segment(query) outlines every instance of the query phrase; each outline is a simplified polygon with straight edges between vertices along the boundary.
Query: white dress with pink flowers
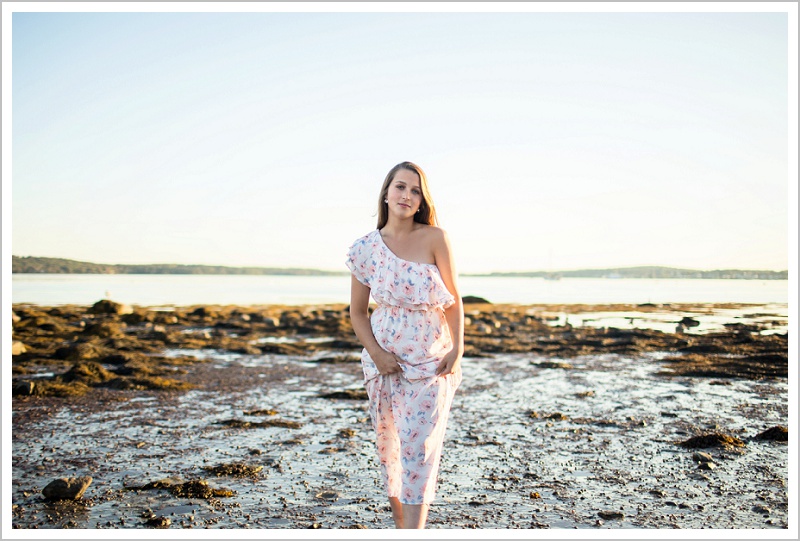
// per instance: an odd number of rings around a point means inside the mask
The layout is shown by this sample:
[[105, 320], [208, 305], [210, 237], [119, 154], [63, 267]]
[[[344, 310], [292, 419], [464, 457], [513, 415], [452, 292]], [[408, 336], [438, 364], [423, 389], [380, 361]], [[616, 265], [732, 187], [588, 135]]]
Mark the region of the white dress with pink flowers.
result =
[[461, 370], [447, 376], [436, 376], [435, 372], [441, 359], [453, 346], [443, 310], [454, 303], [454, 296], [447, 290], [436, 265], [407, 261], [396, 256], [385, 244], [379, 231], [375, 230], [355, 241], [349, 250], [346, 264], [357, 279], [370, 288], [370, 292], [377, 305], [370, 318], [372, 331], [379, 345], [400, 358], [401, 373], [381, 375], [365, 348], [362, 352], [361, 360], [369, 402], [370, 415], [377, 435], [377, 449], [384, 481], [389, 497], [396, 497], [404, 504], [428, 504], [433, 500], [446, 425], [454, 394], [461, 381]]

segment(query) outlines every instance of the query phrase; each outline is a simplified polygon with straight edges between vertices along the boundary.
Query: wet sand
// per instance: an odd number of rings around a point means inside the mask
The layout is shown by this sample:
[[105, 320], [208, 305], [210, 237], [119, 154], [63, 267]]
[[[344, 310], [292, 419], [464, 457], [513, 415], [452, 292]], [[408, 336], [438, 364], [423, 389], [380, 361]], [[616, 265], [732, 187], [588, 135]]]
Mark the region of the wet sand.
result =
[[[355, 339], [343, 306], [189, 307], [169, 311], [98, 303], [93, 307], [15, 306], [12, 435], [12, 527], [18, 528], [393, 528], [379, 479]], [[464, 380], [454, 403], [445, 444], [437, 499], [430, 512], [429, 528], [788, 528], [788, 363], [785, 306], [505, 306], [467, 304], [467, 350], [463, 363]], [[80, 500], [47, 500], [41, 490], [55, 478], [91, 476], [91, 483]], [[618, 327], [604, 326], [603, 321], [625, 322]], [[681, 319], [687, 327], [673, 332]]]

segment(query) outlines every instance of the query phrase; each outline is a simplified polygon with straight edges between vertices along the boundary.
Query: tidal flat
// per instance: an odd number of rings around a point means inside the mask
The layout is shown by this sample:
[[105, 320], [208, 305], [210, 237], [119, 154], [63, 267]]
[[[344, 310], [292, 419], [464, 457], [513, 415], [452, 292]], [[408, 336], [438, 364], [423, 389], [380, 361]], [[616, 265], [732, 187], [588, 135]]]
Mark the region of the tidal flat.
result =
[[[153, 310], [101, 301], [92, 306], [14, 306], [11, 514], [14, 528], [219, 528], [223, 529], [392, 528], [393, 523], [380, 481], [358, 358], [360, 348], [350, 328], [345, 306], [203, 306]], [[463, 362], [464, 378], [455, 400], [447, 430], [437, 495], [429, 516], [429, 528], [588, 529], [788, 528], [788, 335], [785, 307], [740, 305], [526, 306], [465, 304], [467, 349]], [[79, 499], [47, 499], [42, 490], [54, 479], [91, 477], [91, 483]], [[619, 326], [603, 326], [603, 317]]]

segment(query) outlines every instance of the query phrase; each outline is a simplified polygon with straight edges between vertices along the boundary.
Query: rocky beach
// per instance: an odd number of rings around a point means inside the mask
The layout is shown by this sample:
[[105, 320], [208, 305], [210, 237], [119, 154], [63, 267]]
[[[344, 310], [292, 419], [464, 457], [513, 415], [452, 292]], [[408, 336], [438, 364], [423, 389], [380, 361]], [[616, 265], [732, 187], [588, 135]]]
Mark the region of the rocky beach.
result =
[[[14, 304], [11, 380], [5, 389], [12, 391], [12, 519], [14, 528], [280, 528], [392, 528], [393, 524], [379, 479], [359, 360], [360, 347], [350, 325], [346, 305], [139, 307], [102, 300], [90, 306]], [[429, 528], [583, 529], [588, 528], [789, 528], [788, 457], [789, 364], [788, 323], [785, 311], [757, 305], [497, 305], [465, 297], [466, 329], [464, 380], [454, 403], [445, 443], [437, 500], [431, 508]]]

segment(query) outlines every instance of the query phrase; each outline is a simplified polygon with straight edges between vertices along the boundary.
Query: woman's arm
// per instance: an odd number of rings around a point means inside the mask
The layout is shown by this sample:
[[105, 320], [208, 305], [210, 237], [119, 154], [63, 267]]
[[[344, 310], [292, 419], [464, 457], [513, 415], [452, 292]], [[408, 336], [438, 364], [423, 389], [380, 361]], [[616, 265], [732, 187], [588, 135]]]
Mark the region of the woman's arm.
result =
[[368, 312], [370, 288], [359, 281], [355, 276], [351, 276], [351, 291], [350, 318], [355, 333], [358, 339], [367, 351], [378, 369], [379, 373], [384, 375], [401, 371], [397, 357], [384, 349], [379, 345], [373, 334]]
[[445, 375], [455, 372], [460, 364], [464, 349], [464, 314], [463, 303], [458, 288], [454, 259], [447, 234], [444, 230], [436, 228], [433, 245], [434, 258], [444, 283], [448, 290], [455, 298], [455, 303], [445, 310], [445, 317], [450, 331], [453, 348], [442, 360], [437, 370], [437, 375]]

